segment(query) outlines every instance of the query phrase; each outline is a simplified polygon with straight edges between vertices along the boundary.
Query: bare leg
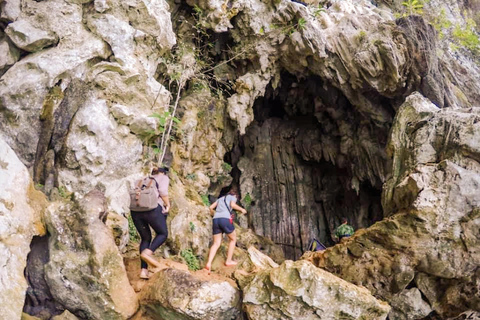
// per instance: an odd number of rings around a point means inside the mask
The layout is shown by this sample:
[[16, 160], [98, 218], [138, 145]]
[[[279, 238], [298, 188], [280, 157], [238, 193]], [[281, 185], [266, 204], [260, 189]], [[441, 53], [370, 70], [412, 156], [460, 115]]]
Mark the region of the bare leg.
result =
[[151, 255], [153, 255], [153, 251], [147, 248], [148, 249], [143, 250], [140, 256], [141, 256], [141, 259], [146, 262], [150, 265], [154, 267], [158, 267], [161, 266], [159, 262]]
[[233, 266], [237, 264], [237, 262], [232, 260], [233, 255], [236, 243], [236, 231], [234, 230], [233, 232], [227, 235], [230, 241], [229, 242], [227, 254], [227, 258], [225, 264], [227, 266]]
[[206, 266], [204, 267], [208, 270], [211, 270], [211, 265], [215, 256], [217, 251], [221, 244], [222, 234], [220, 233], [221, 234], [217, 234], [213, 235], [213, 243], [210, 249]]

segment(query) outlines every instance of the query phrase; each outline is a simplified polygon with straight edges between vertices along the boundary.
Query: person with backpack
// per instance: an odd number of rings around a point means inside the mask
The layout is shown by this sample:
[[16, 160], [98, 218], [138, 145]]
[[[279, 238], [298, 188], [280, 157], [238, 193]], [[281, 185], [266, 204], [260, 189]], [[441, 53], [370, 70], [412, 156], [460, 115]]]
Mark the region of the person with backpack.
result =
[[[151, 172], [151, 176], [147, 177], [136, 182], [135, 187], [131, 194], [131, 205], [130, 205], [132, 220], [141, 238], [140, 247], [141, 267], [140, 278], [144, 279], [148, 279], [148, 265], [159, 267], [159, 262], [153, 256], [153, 252], [165, 242], [168, 236], [168, 232], [166, 220], [170, 207], [170, 203], [168, 195], [169, 180], [168, 173], [168, 168], [162, 168], [154, 167]], [[152, 242], [151, 228], [155, 231], [156, 235]]]
[[235, 228], [233, 224], [233, 218], [232, 209], [239, 211], [244, 214], [248, 213], [245, 209], [236, 204], [238, 196], [238, 190], [233, 186], [228, 193], [228, 194], [216, 200], [210, 207], [210, 211], [213, 216], [213, 243], [209, 251], [208, 258], [205, 268], [208, 272], [210, 274], [212, 263], [217, 251], [221, 244], [223, 233], [227, 234], [229, 241], [225, 266], [233, 266], [238, 263], [232, 259], [236, 243], [236, 235]]
[[341, 220], [342, 224], [335, 229], [334, 234], [334, 240], [336, 240], [336, 242], [341, 242], [342, 239], [347, 238], [353, 235], [355, 231], [353, 227], [347, 224], [347, 219], [343, 216]]

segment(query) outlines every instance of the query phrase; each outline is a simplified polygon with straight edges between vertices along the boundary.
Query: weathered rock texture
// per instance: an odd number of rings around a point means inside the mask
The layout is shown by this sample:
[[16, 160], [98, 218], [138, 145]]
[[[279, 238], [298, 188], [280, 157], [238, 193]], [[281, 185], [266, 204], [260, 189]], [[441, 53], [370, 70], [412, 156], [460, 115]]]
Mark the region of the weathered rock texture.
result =
[[236, 286], [230, 282], [225, 280], [211, 280], [204, 278], [199, 278], [187, 271], [171, 269], [165, 269], [155, 274], [153, 278], [149, 280], [149, 285], [143, 288], [140, 299], [142, 306], [152, 318], [189, 320], [192, 319], [206, 319], [210, 320], [219, 319], [240, 319], [240, 305], [241, 301], [240, 296], [240, 292]]
[[135, 313], [138, 307], [137, 297], [127, 278], [122, 258], [115, 244], [113, 237], [101, 219], [105, 211], [105, 198], [100, 191], [92, 191], [83, 198], [74, 203], [69, 203], [53, 205], [49, 208], [50, 213], [46, 218], [49, 234], [50, 260], [45, 266], [45, 278], [53, 297], [72, 313], [83, 319], [127, 319]]
[[312, 258], [315, 263], [353, 283], [367, 287], [377, 296], [391, 302], [395, 318], [402, 319], [421, 318], [427, 316], [431, 310], [442, 317], [454, 317], [467, 310], [478, 310], [480, 298], [478, 288], [479, 239], [480, 169], [478, 163], [480, 146], [478, 122], [480, 111], [476, 108], [464, 110], [439, 109], [418, 93], [408, 98], [397, 114], [392, 130], [389, 145], [389, 151], [393, 158], [393, 173], [385, 185], [383, 195], [383, 208], [390, 217], [357, 234], [345, 244], [338, 245]]
[[244, 307], [250, 319], [373, 319], [386, 319], [390, 308], [387, 304], [376, 299], [366, 289], [357, 287], [318, 268], [306, 261], [293, 262], [288, 260], [279, 267], [259, 272], [254, 278], [244, 289]]
[[27, 260], [27, 255], [30, 250], [30, 243], [34, 235], [44, 235], [46, 231], [43, 222], [43, 215], [47, 202], [43, 194], [35, 190], [27, 169], [4, 140], [0, 137], [0, 178], [1, 182], [0, 193], [0, 263], [2, 267], [0, 273], [0, 314], [3, 319], [21, 319], [27, 284], [24, 274]]

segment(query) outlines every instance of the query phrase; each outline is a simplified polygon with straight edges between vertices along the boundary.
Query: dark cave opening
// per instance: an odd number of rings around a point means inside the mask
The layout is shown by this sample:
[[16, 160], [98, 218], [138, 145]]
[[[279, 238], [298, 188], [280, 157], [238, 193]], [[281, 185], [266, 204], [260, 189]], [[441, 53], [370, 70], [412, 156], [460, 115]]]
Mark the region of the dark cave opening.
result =
[[41, 319], [49, 319], [54, 316], [62, 313], [65, 309], [62, 305], [55, 300], [51, 293], [48, 285], [45, 279], [45, 274], [44, 267], [49, 261], [48, 235], [44, 236], [37, 236], [33, 237], [30, 247], [30, 252], [27, 257], [27, 265], [25, 269], [25, 276], [28, 286], [25, 298], [23, 312]]
[[[248, 127], [245, 135], [240, 137], [225, 159], [234, 166], [232, 171], [233, 183], [240, 186], [242, 202], [249, 212], [249, 225], [257, 234], [268, 237], [283, 248], [286, 258], [297, 259], [305, 252], [311, 239], [316, 238], [329, 247], [333, 245], [332, 234], [344, 216], [355, 229], [365, 228], [382, 219], [381, 195], [382, 185], [388, 174], [388, 158], [385, 151], [390, 125], [380, 125], [359, 112], [339, 90], [330, 86], [317, 77], [300, 79], [290, 74], [282, 74], [280, 85], [275, 89], [270, 84], [264, 97], [257, 99], [254, 106], [254, 122]], [[391, 112], [391, 106], [387, 104], [385, 108]]]

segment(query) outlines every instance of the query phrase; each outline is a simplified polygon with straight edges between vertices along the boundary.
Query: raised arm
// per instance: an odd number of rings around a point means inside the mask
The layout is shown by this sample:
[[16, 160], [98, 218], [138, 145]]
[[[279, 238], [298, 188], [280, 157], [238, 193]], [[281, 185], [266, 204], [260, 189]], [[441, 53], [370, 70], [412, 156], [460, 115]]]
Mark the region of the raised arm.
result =
[[230, 203], [230, 205], [232, 208], [232, 209], [242, 212], [244, 214], [248, 213], [247, 212], [246, 210], [235, 203], [236, 202], [232, 200]]

